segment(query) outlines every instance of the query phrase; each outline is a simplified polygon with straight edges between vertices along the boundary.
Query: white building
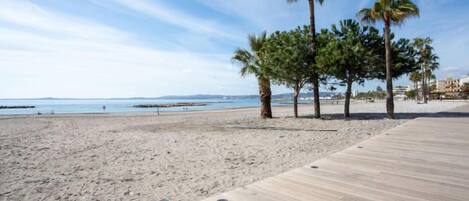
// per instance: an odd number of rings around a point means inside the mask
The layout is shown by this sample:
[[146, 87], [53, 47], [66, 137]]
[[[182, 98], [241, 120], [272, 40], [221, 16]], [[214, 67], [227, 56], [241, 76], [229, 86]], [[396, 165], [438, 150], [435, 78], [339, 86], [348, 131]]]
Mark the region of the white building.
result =
[[445, 92], [446, 90], [446, 81], [444, 80], [438, 80], [436, 87], [436, 92]]
[[[433, 85], [435, 85], [438, 89], [438, 85], [440, 81], [435, 79], [431, 79], [427, 85], [429, 87]], [[419, 90], [423, 89], [422, 88], [422, 82], [421, 80], [416, 83]], [[413, 90], [415, 90], [415, 85], [413, 82], [411, 86], [410, 84], [410, 89]], [[444, 80], [440, 80], [443, 82], [444, 82]]]
[[465, 77], [460, 79], [459, 82], [461, 88], [465, 83], [469, 83], [469, 76], [467, 76]]
[[408, 97], [404, 94], [407, 92], [412, 90], [411, 86], [408, 85], [404, 86], [398, 86], [400, 85], [393, 87], [393, 93], [396, 98], [403, 99], [407, 98]]

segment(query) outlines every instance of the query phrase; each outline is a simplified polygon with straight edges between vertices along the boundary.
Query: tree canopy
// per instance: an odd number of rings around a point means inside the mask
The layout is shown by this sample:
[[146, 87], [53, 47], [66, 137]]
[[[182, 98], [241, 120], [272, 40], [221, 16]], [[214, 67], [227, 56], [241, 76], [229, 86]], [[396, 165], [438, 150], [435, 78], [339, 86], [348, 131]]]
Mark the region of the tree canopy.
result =
[[287, 85], [288, 87], [292, 87], [297, 81], [300, 81], [302, 85], [306, 84], [311, 73], [315, 72], [315, 67], [313, 61], [313, 57], [309, 49], [309, 41], [311, 36], [309, 33], [309, 26], [302, 26], [290, 31], [274, 32], [268, 39], [264, 49], [267, 58], [265, 63], [272, 68], [272, 73], [274, 82]]
[[272, 70], [271, 76], [274, 83], [285, 85], [290, 88], [293, 88], [295, 93], [294, 100], [294, 107], [295, 117], [298, 117], [297, 108], [297, 101], [300, 91], [310, 78], [312, 72], [314, 72], [314, 59], [310, 49], [310, 36], [308, 27], [304, 26], [303, 28], [299, 27], [291, 31], [275, 32], [269, 37], [263, 49], [266, 57], [265, 64], [269, 66]]
[[339, 21], [339, 26], [333, 25], [332, 26], [330, 31], [324, 29], [321, 33], [323, 38], [327, 38], [327, 43], [320, 49], [316, 58], [317, 65], [323, 69], [327, 69], [328, 74], [338, 81], [339, 85], [346, 86], [345, 97], [345, 102], [344, 113], [346, 118], [350, 117], [349, 109], [353, 83], [363, 84], [366, 79], [372, 79], [372, 70], [380, 57], [376, 46], [381, 44], [378, 43], [381, 38], [378, 31], [374, 27], [362, 26], [356, 21], [351, 19]]
[[[409, 74], [419, 69], [419, 67], [415, 59], [417, 53], [412, 45], [411, 40], [402, 38], [394, 42], [393, 41], [391, 46], [392, 50], [391, 52], [393, 60], [392, 77], [394, 79], [400, 78], [401, 76]], [[386, 79], [385, 54], [384, 39], [380, 38], [374, 46], [376, 48], [375, 51], [379, 53], [375, 55], [377, 56], [376, 63], [374, 63], [374, 68], [371, 75], [374, 78], [382, 80]], [[392, 38], [395, 36], [392, 34]], [[377, 44], [381, 43], [381, 45]]]
[[339, 21], [339, 27], [333, 24], [330, 31], [326, 30], [322, 31], [322, 35], [330, 35], [328, 36], [321, 36], [329, 38], [327, 44], [319, 50], [317, 57], [317, 65], [327, 70], [329, 74], [339, 81], [341, 84], [345, 84], [349, 78], [354, 82], [363, 83], [367, 79], [372, 78], [370, 74], [370, 70], [378, 58], [375, 51], [377, 47], [373, 47], [373, 41], [379, 40], [380, 38], [378, 31], [374, 28], [366, 26], [362, 26], [356, 21], [350, 19], [348, 20]]

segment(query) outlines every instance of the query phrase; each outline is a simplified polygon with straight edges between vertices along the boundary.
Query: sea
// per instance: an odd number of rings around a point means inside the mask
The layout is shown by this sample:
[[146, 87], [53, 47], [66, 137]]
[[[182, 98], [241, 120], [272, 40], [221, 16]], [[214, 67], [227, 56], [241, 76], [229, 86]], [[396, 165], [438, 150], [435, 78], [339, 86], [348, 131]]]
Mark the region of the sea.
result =
[[[123, 113], [146, 112], [152, 112], [156, 113], [158, 109], [160, 113], [166, 112], [211, 110], [220, 109], [254, 107], [258, 107], [260, 104], [259, 99], [213, 99], [141, 99], [133, 98], [131, 99], [0, 99], [0, 106], [35, 106], [35, 108], [17, 109], [0, 109], [0, 115], [19, 115], [42, 114], [66, 114], [89, 113]], [[159, 104], [182, 103], [190, 102], [205, 103], [207, 104], [204, 106], [177, 107], [165, 108], [137, 108], [132, 106], [142, 104]], [[273, 103], [273, 105], [281, 105], [281, 103]], [[102, 109], [104, 105], [106, 109]]]

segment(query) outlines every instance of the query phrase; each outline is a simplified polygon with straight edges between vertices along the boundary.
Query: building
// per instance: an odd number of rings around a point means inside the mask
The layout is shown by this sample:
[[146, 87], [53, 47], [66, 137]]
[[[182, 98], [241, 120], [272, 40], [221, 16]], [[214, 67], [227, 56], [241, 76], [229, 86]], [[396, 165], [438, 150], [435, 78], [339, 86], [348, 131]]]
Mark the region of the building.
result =
[[460, 79], [459, 82], [461, 88], [465, 83], [469, 83], [469, 75], [465, 77]]
[[[440, 81], [443, 81], [441, 80], [431, 79], [427, 84], [428, 88], [429, 87], [435, 86], [435, 88], [438, 88], [438, 85]], [[416, 83], [411, 83], [413, 84], [410, 87], [411, 90], [415, 90], [417, 86], [418, 90], [421, 90], [422, 89], [422, 81], [420, 81]], [[444, 84], [441, 85], [444, 86]], [[416, 84], [416, 87], [415, 85]]]
[[403, 86], [397, 85], [399, 86], [395, 86], [393, 90], [393, 93], [397, 95], [398, 94], [405, 94], [405, 92], [407, 92], [411, 90], [412, 90], [410, 86], [409, 85]]
[[401, 99], [403, 99], [407, 98], [406, 93], [407, 92], [413, 90], [410, 88], [412, 87], [408, 85], [404, 86], [398, 86], [400, 85], [393, 87], [393, 91], [394, 97]]
[[438, 80], [436, 87], [436, 92], [440, 93], [444, 93], [446, 89], [446, 81], [444, 80]]
[[459, 79], [447, 78], [445, 81], [445, 92], [448, 93], [456, 93], [460, 92], [460, 81]]
[[432, 93], [436, 92], [442, 95], [442, 97], [456, 97], [460, 96], [460, 93], [463, 89], [463, 87], [465, 83], [469, 83], [469, 75], [465, 77], [460, 79], [458, 79], [449, 77], [444, 80], [438, 80], [436, 83], [436, 87], [435, 91], [432, 91]]

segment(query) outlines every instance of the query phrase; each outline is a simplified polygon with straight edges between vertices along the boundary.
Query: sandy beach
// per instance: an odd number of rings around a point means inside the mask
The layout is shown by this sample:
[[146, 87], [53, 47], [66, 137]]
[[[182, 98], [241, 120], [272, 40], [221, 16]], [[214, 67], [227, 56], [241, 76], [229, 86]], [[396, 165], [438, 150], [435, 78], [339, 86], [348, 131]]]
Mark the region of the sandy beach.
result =
[[292, 107], [273, 107], [275, 119], [263, 120], [258, 118], [258, 109], [254, 108], [192, 112], [167, 113], [157, 116], [153, 113], [35, 116], [0, 116], [0, 200], [151, 200], [188, 201], [199, 200], [309, 163], [334, 152], [341, 150], [418, 116], [430, 116], [436, 112], [445, 111], [464, 104], [463, 102], [432, 102], [426, 105], [409, 101], [396, 102], [397, 120], [384, 119], [385, 104], [381, 102], [377, 103], [356, 103], [351, 106], [353, 120], [345, 121], [342, 117], [343, 105], [323, 105], [322, 110], [324, 118], [320, 120], [311, 118], [312, 105], [300, 105], [300, 119], [292, 118]]

